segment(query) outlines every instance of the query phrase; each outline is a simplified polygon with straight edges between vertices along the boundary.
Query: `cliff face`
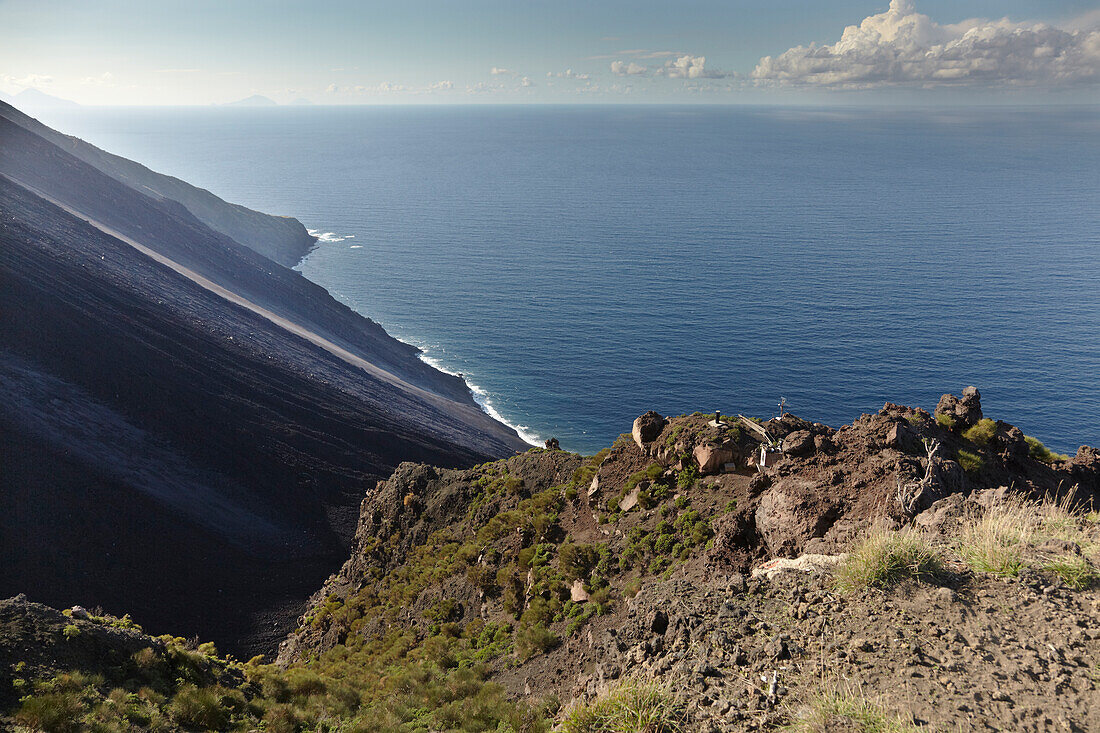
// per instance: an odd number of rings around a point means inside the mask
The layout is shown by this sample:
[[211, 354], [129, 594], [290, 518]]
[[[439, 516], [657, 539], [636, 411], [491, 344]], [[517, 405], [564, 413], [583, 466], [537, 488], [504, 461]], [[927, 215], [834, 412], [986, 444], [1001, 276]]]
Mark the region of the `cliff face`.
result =
[[180, 205], [141, 194], [0, 117], [0, 452], [0, 595], [32, 590], [38, 600], [61, 606], [77, 603], [127, 611], [152, 628], [203, 635], [240, 654], [271, 649], [310, 594], [346, 555], [362, 490], [406, 460], [461, 467], [522, 448], [518, 435], [477, 409], [462, 381], [435, 371], [375, 324], [339, 305], [317, 286], [205, 226]]
[[182, 204], [195, 217], [212, 229], [287, 267], [293, 266], [306, 254], [316, 241], [296, 219], [269, 215], [226, 202], [209, 192], [172, 177], [155, 172], [138, 163], [104, 151], [80, 139], [57, 132], [11, 106], [0, 101], [0, 115], [43, 138], [114, 179], [136, 190]]

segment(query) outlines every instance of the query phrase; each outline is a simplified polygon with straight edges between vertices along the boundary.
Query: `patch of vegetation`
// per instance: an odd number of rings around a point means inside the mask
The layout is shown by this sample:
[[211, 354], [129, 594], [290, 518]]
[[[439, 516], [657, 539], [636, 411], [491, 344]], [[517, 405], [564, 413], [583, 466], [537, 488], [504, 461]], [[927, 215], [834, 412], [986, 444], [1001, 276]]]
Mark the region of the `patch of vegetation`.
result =
[[919, 729], [911, 720], [899, 715], [891, 715], [880, 705], [867, 699], [860, 691], [844, 690], [837, 687], [822, 692], [810, 700], [805, 711], [784, 729], [798, 733], [825, 733], [842, 730], [854, 733], [918, 733]]
[[1035, 438], [1030, 436], [1025, 436], [1025, 440], [1028, 446], [1030, 457], [1045, 463], [1052, 463], [1055, 461], [1061, 461], [1068, 460], [1068, 456], [1050, 451], [1042, 442]]
[[677, 474], [677, 488], [684, 492], [693, 487], [699, 478], [698, 468], [693, 464], [689, 464]]
[[634, 567], [639, 567], [654, 575], [659, 574], [671, 567], [674, 562], [688, 559], [693, 548], [704, 546], [713, 535], [709, 519], [696, 510], [689, 508], [686, 502], [674, 506], [681, 509], [673, 520], [663, 519], [650, 531], [636, 525], [627, 532], [627, 545], [619, 559], [619, 570], [624, 571]]
[[981, 471], [985, 463], [984, 458], [978, 453], [962, 449], [957, 450], [957, 458], [960, 465], [966, 473], [972, 475]]
[[1086, 558], [1074, 555], [1069, 555], [1049, 561], [1041, 566], [1042, 570], [1052, 573], [1061, 579], [1068, 587], [1081, 591], [1089, 589], [1100, 580], [1100, 575]]
[[683, 729], [685, 713], [672, 694], [654, 684], [626, 681], [591, 702], [569, 710], [559, 728], [560, 733], [678, 733]]
[[957, 421], [955, 417], [947, 414], [936, 415], [936, 421], [940, 426], [953, 431], [957, 424]]
[[1014, 503], [992, 507], [981, 519], [964, 524], [960, 536], [960, 554], [965, 562], [973, 569], [1006, 577], [1016, 577], [1023, 565], [1022, 556], [1024, 545], [1031, 535], [1029, 518], [1024, 515], [1021, 504]]
[[975, 424], [965, 430], [962, 434], [963, 438], [981, 447], [987, 447], [996, 433], [997, 428], [997, 424], [994, 420], [987, 418], [983, 418]]
[[[1071, 587], [1090, 587], [1096, 578], [1096, 571], [1087, 559], [1100, 545], [1100, 530], [1084, 511], [1074, 506], [1074, 495], [1070, 493], [1058, 501], [1029, 502], [1018, 500], [1010, 500], [993, 505], [979, 518], [971, 520], [963, 526], [959, 542], [959, 553], [974, 570], [1015, 577], [1026, 564], [1059, 575]], [[1053, 539], [1072, 543], [1082, 550], [1083, 557], [1071, 556], [1045, 561], [1036, 555], [1034, 547]]]
[[931, 545], [923, 534], [914, 530], [899, 532], [892, 532], [882, 529], [875, 529], [852, 551], [836, 571], [836, 583], [842, 590], [852, 591], [867, 587], [886, 588], [906, 578], [911, 578], [921, 581], [934, 580], [944, 576], [946, 571], [940, 553]]

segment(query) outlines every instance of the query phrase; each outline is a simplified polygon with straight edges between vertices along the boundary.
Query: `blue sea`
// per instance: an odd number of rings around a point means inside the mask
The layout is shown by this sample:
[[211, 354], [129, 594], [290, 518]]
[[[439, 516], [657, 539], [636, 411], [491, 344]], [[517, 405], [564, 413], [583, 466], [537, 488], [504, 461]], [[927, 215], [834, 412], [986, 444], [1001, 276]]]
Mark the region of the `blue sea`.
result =
[[535, 441], [554, 435], [569, 449], [593, 453], [629, 428], [634, 417], [651, 408], [670, 415], [701, 410], [772, 417], [781, 398], [799, 416], [839, 426], [890, 401], [933, 408], [942, 393], [977, 385], [987, 415], [1009, 421], [1063, 453], [1100, 441], [1100, 110], [1096, 108], [891, 109], [720, 107], [471, 107], [84, 109], [43, 116], [53, 126], [255, 209], [297, 217], [322, 239], [299, 269], [343, 301], [423, 350], [430, 362], [467, 377], [485, 406]]

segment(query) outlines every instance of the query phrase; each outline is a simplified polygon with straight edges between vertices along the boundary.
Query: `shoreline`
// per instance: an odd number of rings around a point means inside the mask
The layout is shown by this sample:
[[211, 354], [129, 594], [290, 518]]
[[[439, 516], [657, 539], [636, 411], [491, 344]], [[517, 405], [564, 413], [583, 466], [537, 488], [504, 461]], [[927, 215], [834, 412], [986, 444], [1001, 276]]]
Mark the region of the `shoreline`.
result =
[[[379, 321], [375, 321], [393, 338], [416, 349], [418, 358], [429, 366], [445, 374], [460, 378], [469, 390], [472, 400], [485, 414], [514, 431], [526, 443], [534, 447], [542, 447], [545, 439], [528, 426], [509, 421], [494, 406], [489, 392], [469, 379], [467, 375], [447, 368], [438, 358], [428, 355], [427, 348], [416, 340], [395, 335], [387, 326]], [[314, 249], [322, 244], [333, 244], [356, 238], [355, 234], [344, 235], [313, 228], [307, 228], [307, 232], [317, 240]], [[302, 266], [310, 253], [306, 253], [292, 268], [304, 277]], [[310, 280], [341, 302], [346, 302], [322, 283]], [[374, 320], [371, 316], [358, 310], [352, 303], [345, 303], [362, 317]], [[363, 245], [353, 245], [355, 249]]]

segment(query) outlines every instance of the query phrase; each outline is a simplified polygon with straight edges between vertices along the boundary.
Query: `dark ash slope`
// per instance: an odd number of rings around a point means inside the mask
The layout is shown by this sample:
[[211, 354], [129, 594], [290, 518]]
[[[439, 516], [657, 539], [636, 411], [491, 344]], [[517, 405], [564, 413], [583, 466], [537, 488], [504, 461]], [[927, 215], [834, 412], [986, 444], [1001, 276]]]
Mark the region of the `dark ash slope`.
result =
[[309, 250], [316, 241], [295, 218], [269, 215], [226, 202], [211, 193], [176, 178], [155, 172], [138, 163], [104, 151], [78, 138], [66, 135], [50, 128], [7, 104], [0, 102], [0, 115], [27, 129], [124, 184], [153, 197], [171, 200], [181, 204], [206, 225], [284, 266], [293, 267]]
[[[205, 227], [179, 205], [141, 195], [17, 126], [0, 121], [0, 406], [0, 596], [24, 592], [58, 607], [78, 603], [129, 612], [150, 629], [202, 635], [239, 654], [271, 650], [308, 596], [346, 556], [362, 492], [404, 460], [462, 467], [522, 448], [518, 435], [478, 410], [459, 381], [430, 369], [407, 347], [333, 300], [315, 285]], [[382, 379], [189, 279], [85, 221], [83, 215], [105, 223], [326, 338], [400, 377]], [[32, 191], [40, 190], [81, 212], [78, 218]]]

